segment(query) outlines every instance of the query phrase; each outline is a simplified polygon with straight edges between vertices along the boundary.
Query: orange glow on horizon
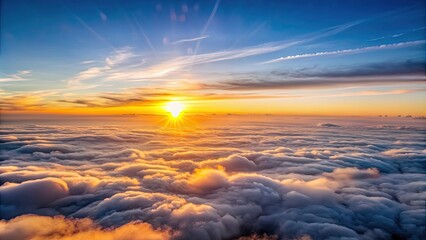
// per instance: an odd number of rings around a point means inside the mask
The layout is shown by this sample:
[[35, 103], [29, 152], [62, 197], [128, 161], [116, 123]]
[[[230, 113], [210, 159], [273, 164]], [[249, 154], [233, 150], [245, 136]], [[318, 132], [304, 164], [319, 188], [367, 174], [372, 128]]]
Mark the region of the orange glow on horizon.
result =
[[388, 105], [386, 101], [390, 101], [392, 96], [382, 96], [380, 100], [373, 100], [371, 96], [366, 97], [348, 98], [343, 98], [339, 101], [329, 98], [319, 98], [315, 100], [302, 98], [286, 99], [284, 104], [280, 99], [251, 99], [215, 100], [202, 100], [185, 98], [185, 102], [180, 99], [172, 99], [167, 102], [162, 101], [150, 104], [130, 104], [122, 106], [113, 106], [109, 107], [97, 106], [83, 107], [51, 102], [43, 108], [32, 107], [17, 109], [2, 109], [2, 115], [53, 115], [57, 114], [72, 115], [163, 115], [168, 115], [169, 118], [180, 118], [184, 115], [205, 114], [266, 114], [291, 115], [324, 116], [367, 116], [390, 115], [388, 116], [407, 115], [422, 116], [426, 115], [425, 108], [426, 104], [411, 104], [415, 100], [419, 101], [419, 99], [406, 96], [401, 96], [398, 101]]

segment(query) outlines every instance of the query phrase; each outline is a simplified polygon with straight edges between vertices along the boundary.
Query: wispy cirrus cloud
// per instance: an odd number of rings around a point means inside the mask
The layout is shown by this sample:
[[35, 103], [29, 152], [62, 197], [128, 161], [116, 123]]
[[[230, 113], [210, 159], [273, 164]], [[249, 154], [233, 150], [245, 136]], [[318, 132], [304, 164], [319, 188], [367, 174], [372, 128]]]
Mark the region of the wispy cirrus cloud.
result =
[[371, 42], [369, 41], [374, 41], [390, 38], [397, 38], [405, 35], [412, 32], [416, 32], [422, 30], [426, 29], [424, 28], [426, 27], [422, 27], [418, 28], [412, 29], [411, 30], [403, 32], [404, 33], [397, 33], [389, 36], [385, 36], [374, 38], [367, 41]]
[[178, 71], [194, 65], [232, 60], [276, 52], [302, 43], [308, 42], [325, 37], [336, 34], [361, 23], [363, 21], [356, 21], [332, 27], [288, 41], [271, 42], [263, 44], [242, 48], [226, 50], [189, 56], [183, 56], [170, 59], [144, 68], [126, 69], [126, 71], [115, 71], [113, 75], [106, 76], [106, 80], [121, 80], [125, 79], [129, 81], [133, 81], [144, 80], [154, 78], [164, 77], [170, 74], [170, 73]]
[[369, 42], [374, 41], [376, 41], [388, 38], [394, 38], [399, 37], [405, 35], [401, 33], [402, 34], [395, 34], [391, 36], [387, 37], [384, 36], [382, 37], [375, 38], [368, 40]]
[[142, 69], [133, 69], [125, 71], [117, 71], [113, 74], [106, 77], [106, 79], [111, 80], [125, 79], [132, 81], [143, 80], [162, 77], [166, 76], [173, 72], [184, 69], [184, 68], [195, 65], [215, 62], [238, 59], [278, 51], [298, 43], [296, 40], [295, 42], [273, 43], [264, 44], [252, 47], [232, 50], [228, 50], [197, 55], [177, 57]]
[[52, 102], [47, 101], [48, 98], [58, 94], [60, 90], [54, 90], [32, 91], [23, 91], [15, 92], [11, 93], [0, 90], [0, 109], [7, 111], [33, 110], [37, 110], [46, 108], [50, 106], [51, 107]]
[[0, 77], [0, 83], [11, 82], [24, 81], [28, 80], [28, 77], [31, 76], [31, 71], [29, 70], [22, 70], [15, 73], [11, 74], [0, 73], [0, 75], [3, 75], [3, 77]]
[[401, 48], [408, 47], [425, 44], [426, 40], [416, 40], [418, 41], [399, 42], [401, 43], [386, 44], [366, 47], [349, 49], [340, 50], [332, 51], [328, 51], [312, 53], [303, 54], [287, 56], [278, 58], [263, 62], [260, 64], [265, 64], [279, 62], [289, 60], [304, 58], [309, 58], [330, 55], [341, 55], [354, 54], [381, 50]]
[[205, 39], [209, 37], [209, 35], [203, 35], [203, 36], [192, 38], [178, 40], [170, 43], [172, 45], [176, 45], [182, 43], [193, 42]]
[[[114, 50], [111, 56], [107, 57], [102, 65], [91, 67], [80, 72], [67, 81], [69, 85], [79, 86], [83, 87], [82, 82], [88, 80], [101, 77], [107, 81], [142, 81], [169, 76], [173, 72], [179, 71], [194, 65], [224, 61], [232, 60], [276, 52], [298, 44], [305, 43], [336, 34], [361, 23], [366, 20], [360, 20], [331, 27], [287, 41], [270, 42], [253, 46], [247, 47], [213, 52], [188, 56], [182, 56], [158, 62], [150, 65], [146, 64], [146, 67], [142, 67], [147, 61], [134, 54], [130, 48], [125, 48]], [[200, 41], [201, 39], [195, 40]]]
[[150, 39], [146, 33], [143, 29], [140, 22], [137, 17], [133, 14], [131, 15], [132, 19], [135, 23], [137, 27], [137, 28], [143, 37], [146, 43], [149, 47], [153, 53], [156, 53], [156, 50]]
[[116, 49], [110, 42], [99, 33], [87, 23], [80, 17], [67, 7], [63, 6], [76, 20], [81, 24], [95, 37], [109, 47], [114, 50]]
[[368, 96], [373, 96], [394, 95], [400, 95], [413, 93], [420, 92], [425, 92], [426, 90], [426, 89], [396, 89], [394, 90], [387, 90], [383, 91], [371, 90], [362, 91], [350, 92], [338, 94], [315, 95], [311, 96], [302, 96], [305, 97], [313, 98], [326, 97], [347, 97]]
[[95, 63], [98, 61], [91, 60], [87, 60], [85, 61], [81, 61], [80, 64], [90, 64]]
[[[81, 81], [92, 79], [110, 74], [115, 69], [116, 69], [124, 64], [131, 67], [135, 64], [139, 65], [144, 63], [143, 60], [128, 62], [130, 59], [138, 57], [129, 47], [125, 47], [117, 50], [114, 50], [112, 54], [104, 59], [104, 61], [99, 61], [102, 65], [91, 67], [81, 71], [73, 77], [67, 81], [68, 85], [72, 87], [79, 87], [77, 86], [84, 87]], [[95, 61], [84, 61], [83, 64], [97, 63]]]
[[[153, 65], [142, 68], [133, 68], [133, 66], [145, 63], [145, 59], [140, 59], [129, 53], [124, 53], [115, 51], [113, 55], [107, 58], [102, 66], [91, 67], [80, 72], [67, 82], [71, 85], [78, 85], [83, 81], [103, 76], [105, 80], [138, 81], [168, 76], [171, 73], [195, 65], [223, 61], [236, 59], [274, 52], [299, 43], [299, 41], [294, 41], [292, 42], [277, 42], [264, 44], [245, 48], [221, 51], [197, 55], [176, 57]], [[126, 65], [120, 65], [116, 62], [122, 62], [131, 59]]]
[[133, 53], [129, 47], [126, 47], [115, 51], [114, 54], [113, 54], [105, 59], [105, 63], [110, 67], [118, 65], [123, 63], [127, 60], [133, 57], [136, 57], [137, 55]]
[[[204, 36], [206, 33], [209, 26], [215, 15], [220, 3], [220, 0], [216, 0], [215, 4], [209, 17], [201, 32], [200, 36]], [[198, 40], [195, 47], [194, 54], [195, 56], [197, 53], [201, 42]]]

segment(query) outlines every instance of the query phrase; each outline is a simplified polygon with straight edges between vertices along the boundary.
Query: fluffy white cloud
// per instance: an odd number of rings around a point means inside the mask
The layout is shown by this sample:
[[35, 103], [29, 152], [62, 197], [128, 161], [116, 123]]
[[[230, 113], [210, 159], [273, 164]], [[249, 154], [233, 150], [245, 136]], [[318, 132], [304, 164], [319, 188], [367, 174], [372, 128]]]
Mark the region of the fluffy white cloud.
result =
[[425, 167], [426, 155], [423, 141], [426, 130], [422, 124], [386, 125], [365, 121], [361, 124], [341, 121], [318, 124], [319, 120], [302, 122], [293, 125], [272, 120], [257, 123], [219, 124], [197, 130], [188, 129], [178, 134], [163, 129], [107, 126], [5, 126], [1, 129], [0, 206], [2, 221], [0, 225], [0, 237], [7, 239], [81, 239], [90, 237], [96, 239], [333, 239], [341, 238], [354, 239], [402, 238], [421, 239], [425, 237], [426, 173]]

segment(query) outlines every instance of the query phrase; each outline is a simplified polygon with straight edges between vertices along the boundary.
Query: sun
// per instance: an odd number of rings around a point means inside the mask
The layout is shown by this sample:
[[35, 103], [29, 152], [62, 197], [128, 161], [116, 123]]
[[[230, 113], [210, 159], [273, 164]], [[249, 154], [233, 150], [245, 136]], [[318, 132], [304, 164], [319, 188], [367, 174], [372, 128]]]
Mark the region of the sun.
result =
[[165, 107], [166, 111], [168, 111], [174, 119], [175, 118], [179, 117], [179, 116], [184, 109], [184, 105], [180, 102], [176, 101], [170, 101], [172, 102], [168, 102]]

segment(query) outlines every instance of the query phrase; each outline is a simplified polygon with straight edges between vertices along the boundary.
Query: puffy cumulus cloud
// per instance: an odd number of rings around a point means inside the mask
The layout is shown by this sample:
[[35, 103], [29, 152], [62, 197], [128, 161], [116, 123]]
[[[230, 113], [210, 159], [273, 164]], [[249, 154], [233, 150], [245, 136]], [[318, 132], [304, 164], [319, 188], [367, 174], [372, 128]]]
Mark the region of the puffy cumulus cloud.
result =
[[375, 178], [379, 177], [380, 174], [378, 170], [374, 168], [365, 169], [351, 168], [335, 168], [332, 173], [325, 173], [324, 175], [334, 179], [341, 180], [364, 179], [367, 178]]
[[[226, 174], [220, 171], [211, 169], [203, 169], [195, 171], [192, 175], [188, 181], [184, 180], [183, 185], [184, 191], [188, 191], [198, 193], [204, 193], [209, 192], [213, 190], [227, 186], [228, 182], [228, 178], [227, 178]], [[180, 185], [180, 182], [176, 182], [176, 185]]]
[[185, 130], [135, 126], [98, 125], [94, 126], [44, 125], [4, 125], [0, 131], [0, 185], [1, 209], [0, 238], [13, 239], [209, 239], [388, 239], [396, 238], [424, 239], [426, 230], [426, 156], [424, 140], [426, 132], [422, 119], [360, 119], [356, 120], [323, 118], [291, 119], [266, 115], [261, 121], [249, 121], [231, 115], [227, 121], [219, 121], [194, 129]]
[[61, 216], [50, 217], [33, 215], [24, 215], [8, 221], [0, 221], [0, 239], [19, 240], [68, 240], [91, 239], [114, 240], [126, 240], [130, 239], [135, 240], [144, 240], [148, 239], [157, 240], [169, 239], [169, 233], [165, 230], [162, 231], [153, 229], [152, 226], [146, 223], [138, 222], [131, 222], [116, 228], [103, 229], [91, 220], [86, 218], [82, 219], [67, 219]]
[[7, 218], [11, 215], [34, 211], [39, 208], [42, 208], [55, 201], [68, 195], [68, 186], [62, 179], [46, 178], [45, 179], [26, 181], [19, 184], [12, 183], [1, 186], [0, 191], [1, 201], [0, 210], [3, 216]]
[[250, 160], [245, 157], [238, 155], [232, 155], [228, 157], [223, 159], [213, 160], [209, 160], [202, 162], [201, 166], [204, 167], [219, 167], [219, 166], [223, 167], [228, 171], [246, 171], [255, 170], [257, 166], [254, 162]]
[[389, 156], [393, 158], [398, 158], [402, 160], [409, 158], [423, 158], [426, 153], [426, 149], [421, 150], [417, 149], [407, 148], [402, 148], [400, 149], [392, 149], [384, 151], [383, 154]]
[[64, 144], [54, 144], [56, 145], [50, 144], [35, 144], [33, 145], [26, 145], [16, 149], [17, 152], [22, 153], [30, 153], [39, 152], [43, 153], [58, 152], [67, 153], [72, 152], [72, 149], [68, 148], [70, 147]]

